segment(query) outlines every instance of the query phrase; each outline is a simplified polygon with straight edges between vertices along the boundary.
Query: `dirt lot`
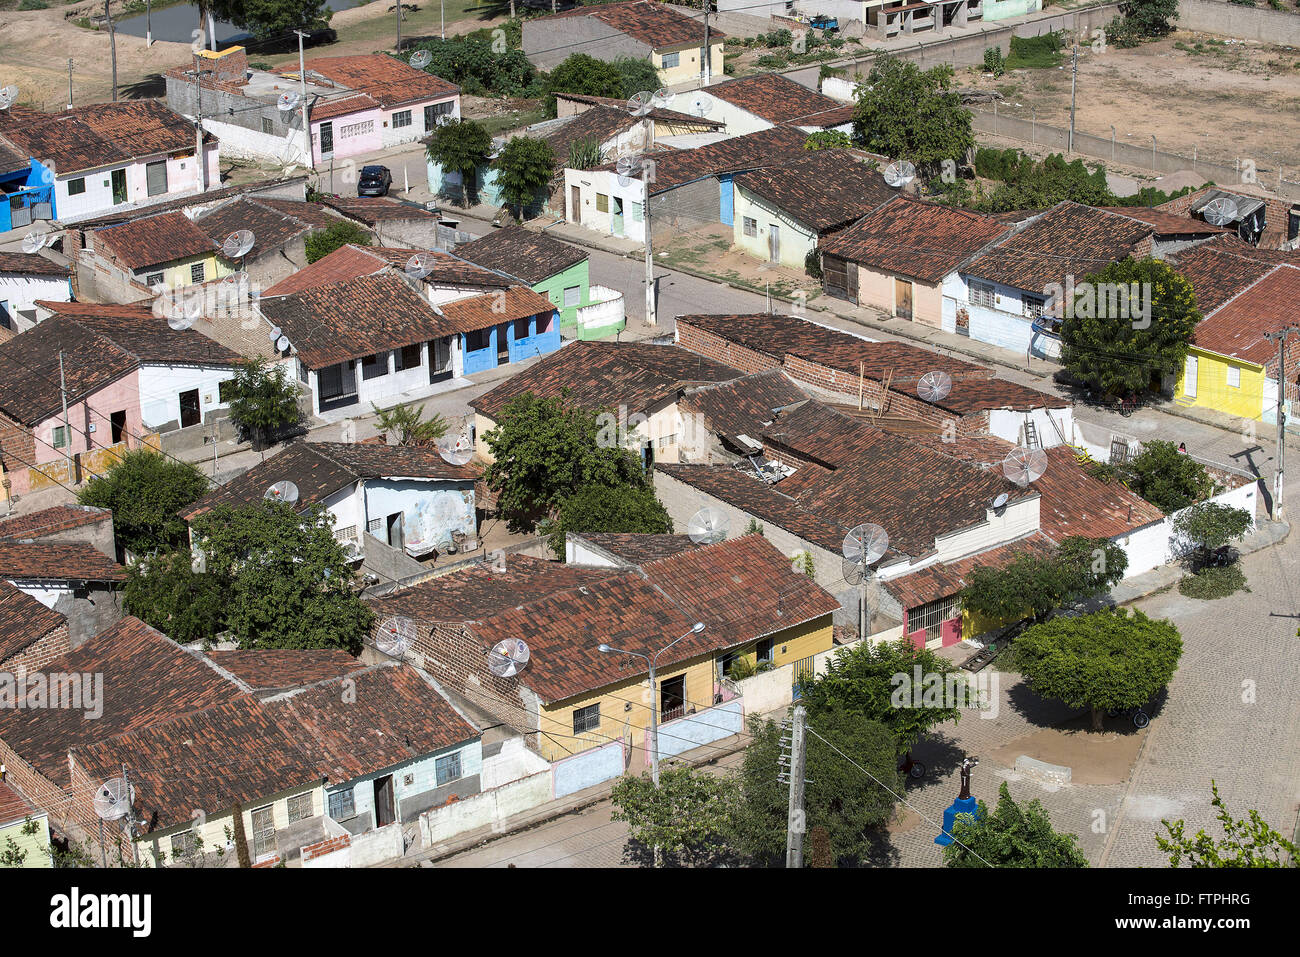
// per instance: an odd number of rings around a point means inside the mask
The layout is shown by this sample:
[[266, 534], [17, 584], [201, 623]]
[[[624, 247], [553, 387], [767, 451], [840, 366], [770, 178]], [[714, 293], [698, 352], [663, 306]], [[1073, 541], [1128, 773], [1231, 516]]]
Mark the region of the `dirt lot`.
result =
[[[1125, 50], [1109, 46], [1102, 54], [1080, 46], [1076, 129], [1107, 137], [1113, 123], [1119, 139], [1149, 145], [1153, 133], [1160, 149], [1179, 153], [1229, 165], [1239, 158], [1253, 158], [1261, 169], [1282, 167], [1290, 180], [1300, 175], [1300, 50], [1180, 32], [1164, 40]], [[1068, 54], [1061, 69], [1016, 70], [996, 79], [975, 69], [959, 73], [959, 85], [998, 90], [1006, 98], [998, 112], [1029, 118], [1034, 107], [1038, 121], [1068, 128], [1071, 85]]]

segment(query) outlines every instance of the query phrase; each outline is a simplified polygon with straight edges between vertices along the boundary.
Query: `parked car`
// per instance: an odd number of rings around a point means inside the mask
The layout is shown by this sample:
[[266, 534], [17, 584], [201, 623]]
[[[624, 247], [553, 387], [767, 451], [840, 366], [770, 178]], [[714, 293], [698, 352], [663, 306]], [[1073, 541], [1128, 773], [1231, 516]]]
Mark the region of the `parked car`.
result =
[[371, 197], [386, 196], [392, 183], [391, 171], [386, 166], [370, 165], [362, 168], [358, 179], [357, 190], [358, 196], [366, 196]]

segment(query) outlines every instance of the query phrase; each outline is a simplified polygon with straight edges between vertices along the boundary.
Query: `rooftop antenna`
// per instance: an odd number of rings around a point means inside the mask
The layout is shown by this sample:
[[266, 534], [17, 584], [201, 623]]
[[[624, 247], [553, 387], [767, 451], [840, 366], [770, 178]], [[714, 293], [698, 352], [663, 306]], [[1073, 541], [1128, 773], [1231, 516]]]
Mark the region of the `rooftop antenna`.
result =
[[467, 437], [460, 434], [455, 435], [445, 435], [436, 441], [439, 454], [445, 462], [454, 466], [463, 466], [469, 463], [473, 456], [473, 449]]
[[873, 573], [871, 568], [888, 550], [889, 536], [881, 526], [871, 523], [864, 523], [856, 526], [847, 533], [842, 543], [844, 576], [847, 583], [859, 586], [859, 634], [863, 639], [867, 636], [871, 618], [868, 607], [868, 586]]
[[626, 186], [631, 182], [634, 175], [639, 175], [643, 165], [643, 156], [623, 156], [618, 159], [616, 163], [617, 178], [620, 186]]
[[295, 483], [287, 480], [281, 480], [270, 485], [264, 495], [264, 500], [282, 502], [288, 504], [295, 504], [299, 499], [299, 490]]
[[496, 643], [488, 654], [488, 669], [496, 677], [507, 678], [517, 675], [527, 664], [530, 659], [530, 650], [523, 639], [507, 638]]
[[994, 500], [992, 504], [994, 510], [999, 511], [1005, 507], [1009, 500], [1009, 495], [1005, 492], [999, 494]]
[[239, 259], [241, 271], [243, 264], [243, 259], [253, 247], [255, 242], [255, 237], [252, 231], [245, 229], [240, 229], [228, 235], [222, 243], [222, 253], [230, 260]]
[[890, 164], [885, 168], [882, 174], [886, 183], [893, 188], [900, 188], [911, 182], [916, 177], [916, 167], [910, 162], [902, 160]]
[[952, 385], [951, 377], [945, 372], [936, 370], [928, 372], [921, 377], [917, 385], [917, 395], [923, 400], [929, 402], [936, 402], [944, 398], [950, 393]]
[[1209, 201], [1201, 210], [1202, 216], [1206, 222], [1218, 226], [1224, 226], [1239, 219], [1240, 215], [1239, 208], [1235, 200], [1227, 196], [1222, 196]]
[[414, 280], [420, 280], [432, 272], [436, 264], [436, 257], [430, 252], [417, 252], [406, 263], [404, 269], [407, 276]]
[[179, 290], [170, 296], [162, 297], [167, 300], [166, 311], [166, 317], [169, 327], [175, 331], [183, 331], [192, 327], [203, 313], [203, 295], [184, 295]]
[[21, 242], [21, 249], [27, 253], [35, 253], [45, 247], [51, 236], [49, 230], [43, 224], [33, 224]]
[[432, 57], [431, 52], [427, 50], [417, 50], [411, 54], [408, 62], [410, 66], [418, 70], [423, 70], [430, 65]]
[[296, 109], [300, 101], [300, 97], [299, 93], [292, 91], [287, 91], [279, 95], [277, 102], [277, 106], [280, 111], [288, 113]]
[[8, 86], [0, 87], [0, 110], [5, 110], [15, 103], [19, 94], [19, 87], [10, 85]]
[[117, 821], [128, 816], [134, 801], [134, 790], [124, 777], [110, 779], [101, 784], [94, 794], [93, 805], [95, 812], [99, 818], [99, 832], [101, 851], [101, 861], [106, 868], [106, 843], [104, 839], [104, 821]]
[[716, 508], [707, 506], [697, 511], [687, 523], [687, 534], [694, 543], [700, 545], [712, 544], [723, 541], [727, 536], [729, 529], [729, 520], [724, 512]]
[[1029, 449], [1018, 447], [1009, 451], [1002, 461], [1002, 470], [1005, 477], [1022, 488], [1026, 487], [1044, 474], [1048, 465], [1048, 455], [1041, 449]]
[[654, 107], [655, 93], [644, 91], [640, 91], [633, 95], [628, 101], [628, 107], [629, 111], [633, 116], [642, 117], [647, 116]]
[[417, 636], [418, 629], [412, 619], [400, 616], [395, 616], [387, 619], [381, 624], [377, 634], [375, 643], [378, 650], [389, 657], [404, 660], [410, 651]]
[[666, 108], [672, 99], [672, 94], [667, 88], [660, 88], [654, 92], [651, 98], [652, 105], [657, 108]]

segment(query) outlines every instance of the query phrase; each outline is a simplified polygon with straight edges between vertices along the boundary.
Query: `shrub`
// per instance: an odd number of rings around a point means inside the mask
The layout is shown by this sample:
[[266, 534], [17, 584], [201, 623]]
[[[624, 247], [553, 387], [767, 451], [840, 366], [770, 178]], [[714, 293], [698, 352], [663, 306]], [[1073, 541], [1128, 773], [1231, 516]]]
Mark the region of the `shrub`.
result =
[[1000, 47], [991, 47], [984, 50], [983, 63], [985, 72], [990, 73], [996, 78], [1003, 76], [1006, 69]]
[[1186, 576], [1179, 582], [1179, 592], [1186, 597], [1202, 600], [1214, 600], [1232, 595], [1238, 591], [1250, 591], [1243, 570], [1238, 563], [1225, 566], [1212, 566], [1204, 568], [1194, 574]]
[[1035, 37], [1012, 37], [1010, 41], [1010, 53], [1005, 63], [1005, 69], [1046, 68], [1054, 68], [1060, 64], [1063, 58], [1062, 51], [1065, 44], [1059, 31]]
[[781, 68], [787, 65], [788, 61], [787, 57], [783, 54], [766, 54], [757, 58], [755, 65], [761, 69], [773, 70]]
[[816, 248], [812, 248], [807, 253], [805, 259], [805, 272], [811, 278], [820, 280], [822, 277], [822, 271], [819, 257], [819, 253]]
[[18, 6], [18, 11], [27, 11], [48, 9], [48, 4], [43, 0], [21, 0]]

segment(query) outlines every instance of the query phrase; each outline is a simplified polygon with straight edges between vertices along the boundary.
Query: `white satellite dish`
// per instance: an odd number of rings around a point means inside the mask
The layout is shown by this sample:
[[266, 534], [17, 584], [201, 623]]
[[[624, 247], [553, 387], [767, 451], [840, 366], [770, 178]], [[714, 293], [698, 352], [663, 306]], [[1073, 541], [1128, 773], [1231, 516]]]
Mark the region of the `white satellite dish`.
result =
[[628, 102], [628, 109], [631, 114], [638, 117], [647, 115], [654, 107], [653, 101], [655, 94], [647, 91], [642, 91], [633, 95]]
[[521, 639], [505, 639], [495, 644], [489, 653], [488, 668], [493, 675], [504, 678], [512, 677], [522, 671], [530, 659], [530, 652], [526, 643]]
[[299, 158], [299, 150], [293, 143], [286, 142], [285, 146], [279, 154], [279, 158], [286, 174], [290, 173], [296, 168]]
[[252, 231], [245, 229], [241, 229], [229, 234], [222, 243], [222, 251], [225, 256], [230, 259], [240, 258], [246, 255], [252, 248], [255, 242], [255, 237]]
[[928, 402], [936, 402], [944, 398], [950, 393], [952, 385], [951, 377], [945, 372], [936, 370], [924, 374], [918, 382], [916, 392], [921, 399]]
[[287, 336], [282, 335], [275, 341], [275, 346], [278, 351], [283, 353], [290, 348], [291, 342]]
[[890, 187], [899, 188], [911, 182], [916, 177], [916, 167], [908, 161], [898, 161], [887, 166], [882, 174], [885, 181]]
[[223, 280], [224, 283], [231, 285], [237, 285], [247, 282], [249, 278], [247, 273], [242, 271], [236, 271], [226, 276]]
[[298, 92], [286, 91], [279, 96], [277, 100], [278, 109], [283, 112], [288, 112], [294, 110], [298, 105], [300, 98]]
[[299, 490], [295, 483], [287, 480], [282, 480], [274, 483], [268, 488], [264, 495], [264, 499], [272, 501], [283, 502], [287, 504], [293, 504], [299, 500]]
[[713, 99], [703, 92], [697, 92], [691, 99], [687, 109], [691, 114], [699, 117], [703, 117], [711, 112], [713, 107]]
[[442, 113], [436, 119], [436, 126], [440, 127], [449, 125], [458, 119], [450, 113]]
[[431, 252], [417, 252], [406, 262], [404, 269], [406, 275], [413, 279], [421, 279], [430, 274], [436, 266], [436, 258]]
[[114, 778], [106, 781], [97, 788], [93, 800], [95, 813], [103, 820], [110, 821], [119, 820], [129, 814], [134, 800], [134, 789], [122, 778]]
[[21, 241], [21, 247], [25, 253], [35, 253], [45, 246], [50, 234], [47, 228], [42, 225], [33, 225]]
[[432, 56], [430, 51], [426, 50], [417, 50], [411, 54], [408, 62], [410, 66], [418, 70], [423, 70], [428, 67], [431, 62]]
[[282, 331], [280, 327], [276, 326], [272, 326], [268, 334], [269, 340], [273, 342], [282, 335]]
[[859, 566], [864, 569], [879, 560], [887, 551], [889, 542], [888, 534], [880, 525], [865, 523], [855, 527], [848, 532], [842, 542], [842, 554], [844, 559]]
[[1019, 486], [1024, 487], [1041, 477], [1046, 471], [1048, 464], [1048, 457], [1042, 449], [1028, 449], [1019, 447], [1010, 451], [1002, 460], [1002, 470], [1005, 477]]
[[1202, 208], [1201, 212], [1205, 221], [1215, 226], [1224, 226], [1240, 218], [1239, 206], [1232, 198], [1224, 196], [1213, 199]]
[[672, 101], [672, 94], [667, 88], [660, 88], [654, 92], [651, 99], [652, 105], [657, 108], [664, 108]]
[[856, 562], [852, 562], [847, 559], [842, 559], [842, 576], [845, 582], [851, 585], [858, 585], [862, 583], [866, 576], [865, 567], [861, 564]]
[[16, 101], [19, 94], [19, 88], [11, 85], [0, 88], [0, 110], [7, 109]]
[[411, 649], [417, 636], [417, 627], [410, 618], [395, 616], [387, 619], [381, 624], [376, 637], [376, 646], [379, 651], [393, 658], [404, 659]]
[[169, 312], [167, 318], [168, 326], [175, 331], [183, 331], [192, 327], [196, 322], [201, 311], [201, 304], [187, 297], [184, 302], [175, 304]]
[[616, 168], [617, 178], [621, 186], [626, 186], [631, 182], [632, 176], [640, 171], [642, 164], [641, 156], [623, 156], [618, 159], [616, 163]]
[[687, 523], [687, 534], [694, 543], [702, 545], [717, 543], [725, 539], [729, 530], [729, 520], [725, 513], [715, 508], [705, 506], [695, 513]]
[[1001, 493], [993, 500], [993, 509], [998, 510], [1004, 508], [1009, 500], [1009, 495], [1006, 493]]
[[449, 464], [456, 466], [463, 466], [469, 463], [473, 456], [473, 449], [467, 437], [460, 435], [445, 435], [437, 441], [439, 455]]

